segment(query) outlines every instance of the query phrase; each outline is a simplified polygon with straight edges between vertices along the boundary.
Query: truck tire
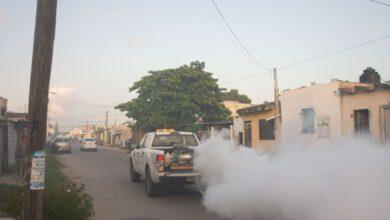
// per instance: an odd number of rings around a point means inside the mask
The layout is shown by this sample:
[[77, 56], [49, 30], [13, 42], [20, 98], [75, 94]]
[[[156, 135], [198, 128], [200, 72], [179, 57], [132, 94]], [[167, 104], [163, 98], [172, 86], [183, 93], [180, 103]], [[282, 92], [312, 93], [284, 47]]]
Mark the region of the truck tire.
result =
[[140, 182], [140, 174], [136, 173], [133, 167], [133, 164], [131, 160], [130, 161], [130, 178], [132, 182]]
[[159, 184], [153, 182], [152, 178], [151, 177], [149, 168], [147, 167], [145, 171], [145, 176], [146, 192], [149, 198], [150, 197], [155, 197], [159, 196], [159, 193], [160, 189]]

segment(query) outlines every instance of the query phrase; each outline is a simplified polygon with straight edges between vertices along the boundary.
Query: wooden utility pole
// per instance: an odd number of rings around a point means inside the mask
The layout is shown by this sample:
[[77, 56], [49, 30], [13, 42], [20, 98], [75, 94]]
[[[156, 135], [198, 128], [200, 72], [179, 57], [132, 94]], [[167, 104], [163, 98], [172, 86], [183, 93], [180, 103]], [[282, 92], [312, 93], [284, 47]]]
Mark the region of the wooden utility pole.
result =
[[57, 0], [37, 0], [36, 18], [35, 25], [34, 41], [29, 94], [28, 121], [28, 128], [26, 154], [26, 187], [24, 213], [24, 219], [31, 220], [41, 220], [43, 207], [43, 190], [31, 190], [30, 188], [32, 161], [32, 154], [42, 150], [46, 144], [47, 119], [48, 103], [48, 96], [50, 79], [52, 62], [54, 40], [55, 32]]
[[105, 127], [104, 140], [104, 144], [108, 145], [108, 111], [106, 111], [105, 114]]
[[275, 112], [275, 128], [276, 134], [275, 139], [276, 137], [276, 143], [279, 144], [281, 136], [281, 113], [279, 95], [279, 90], [278, 83], [277, 72], [276, 68], [273, 69], [274, 79], [274, 94]]

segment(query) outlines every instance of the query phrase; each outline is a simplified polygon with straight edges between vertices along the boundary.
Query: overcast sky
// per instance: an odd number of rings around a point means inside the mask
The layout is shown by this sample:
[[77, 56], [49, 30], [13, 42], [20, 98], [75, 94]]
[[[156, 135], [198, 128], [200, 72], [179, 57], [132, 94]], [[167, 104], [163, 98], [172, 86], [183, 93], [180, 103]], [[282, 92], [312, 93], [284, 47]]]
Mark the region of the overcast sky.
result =
[[[127, 100], [135, 96], [128, 93], [129, 86], [151, 70], [172, 68], [198, 60], [206, 62], [206, 70], [213, 73], [222, 87], [239, 89], [241, 93], [247, 94], [256, 104], [272, 98], [272, 76], [268, 74], [240, 81], [236, 79], [264, 72], [262, 68], [242, 55], [217, 24], [212, 15], [222, 22], [210, 0], [164, 0], [147, 1], [119, 0], [114, 1], [98, 0], [58, 0], [57, 24], [51, 84], [52, 90], [68, 99], [50, 96], [57, 105], [51, 109], [53, 116], [58, 118], [64, 126], [73, 126], [77, 121], [94, 120], [104, 120], [105, 109], [112, 111], [111, 120], [118, 116], [118, 120], [124, 119], [110, 107]], [[270, 67], [278, 67], [293, 63], [367, 41], [379, 38], [390, 34], [390, 8], [367, 0], [276, 0], [272, 1], [258, 0], [235, 1], [231, 0], [215, 0], [237, 35], [257, 60]], [[10, 110], [24, 111], [23, 105], [27, 103], [35, 17], [36, 1], [2, 0], [0, 4], [0, 95], [8, 99]], [[356, 81], [364, 68], [372, 65], [386, 80], [390, 79], [390, 37], [388, 39], [319, 60], [280, 71], [279, 78], [281, 89], [294, 88], [314, 82], [321, 83], [327, 82], [334, 78]], [[389, 4], [389, 0], [381, 0]]]

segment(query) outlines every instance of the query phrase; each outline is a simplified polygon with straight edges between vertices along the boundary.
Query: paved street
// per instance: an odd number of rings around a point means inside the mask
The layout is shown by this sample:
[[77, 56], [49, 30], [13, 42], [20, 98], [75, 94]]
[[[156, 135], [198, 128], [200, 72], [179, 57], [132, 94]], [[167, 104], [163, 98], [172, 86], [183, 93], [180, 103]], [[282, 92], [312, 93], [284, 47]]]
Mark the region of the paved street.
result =
[[131, 183], [129, 177], [129, 155], [99, 147], [98, 152], [80, 152], [78, 144], [73, 144], [72, 149], [72, 154], [59, 155], [58, 157], [64, 166], [63, 170], [67, 176], [79, 183], [85, 184], [87, 192], [93, 196], [96, 214], [95, 219], [217, 219], [214, 215], [206, 212], [205, 208], [201, 205], [201, 194], [195, 190], [190, 188], [184, 188], [180, 189], [172, 188], [167, 190], [169, 192], [157, 198], [149, 198], [146, 196], [144, 182], [138, 183]]

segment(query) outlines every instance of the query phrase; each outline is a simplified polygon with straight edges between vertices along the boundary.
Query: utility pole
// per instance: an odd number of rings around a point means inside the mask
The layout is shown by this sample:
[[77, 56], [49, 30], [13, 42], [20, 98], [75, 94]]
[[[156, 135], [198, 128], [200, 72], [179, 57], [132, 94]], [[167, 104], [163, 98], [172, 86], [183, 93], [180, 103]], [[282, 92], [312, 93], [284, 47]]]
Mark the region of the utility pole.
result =
[[108, 144], [108, 111], [106, 111], [105, 122], [105, 127], [104, 140], [105, 144]]
[[24, 219], [29, 220], [40, 220], [44, 217], [42, 215], [43, 207], [43, 189], [37, 190], [30, 186], [33, 160], [33, 153], [41, 152], [46, 144], [47, 119], [48, 103], [48, 97], [51, 71], [53, 51], [55, 33], [57, 0], [37, 0], [36, 18], [35, 25], [34, 41], [32, 61], [31, 72], [29, 97], [28, 118], [28, 126], [27, 145], [25, 154], [26, 160], [26, 186], [24, 212]]
[[280, 142], [281, 134], [281, 113], [279, 95], [279, 90], [278, 83], [277, 72], [276, 68], [273, 68], [274, 82], [274, 94], [275, 112], [275, 129], [276, 135], [275, 135], [277, 146]]
[[115, 145], [115, 139], [116, 131], [117, 121], [118, 120], [114, 119], [114, 125], [113, 134], [112, 141], [113, 143], [111, 144]]

